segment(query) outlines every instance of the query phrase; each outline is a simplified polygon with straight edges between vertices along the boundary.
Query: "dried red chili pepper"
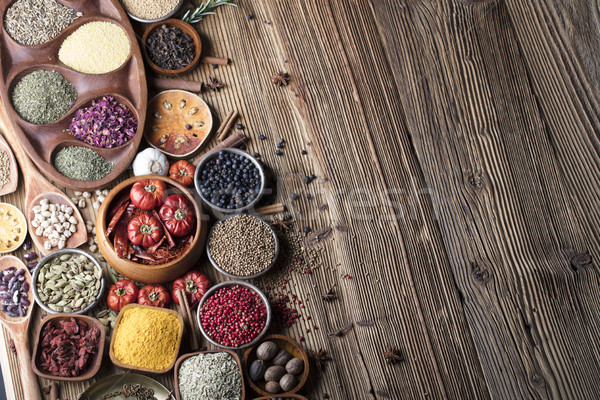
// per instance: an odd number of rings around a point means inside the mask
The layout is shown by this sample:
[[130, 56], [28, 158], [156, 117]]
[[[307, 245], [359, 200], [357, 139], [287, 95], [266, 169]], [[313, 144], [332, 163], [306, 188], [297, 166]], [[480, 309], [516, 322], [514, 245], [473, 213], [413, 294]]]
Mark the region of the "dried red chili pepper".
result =
[[148, 285], [140, 289], [138, 296], [138, 304], [165, 308], [170, 304], [171, 298], [166, 288], [161, 285], [154, 284], [156, 285]]
[[193, 183], [196, 168], [194, 165], [185, 160], [180, 160], [175, 163], [170, 167], [169, 172], [169, 177], [178, 181], [182, 184], [187, 187], [194, 187], [194, 181]]
[[116, 210], [106, 230], [106, 235], [109, 236], [112, 232], [116, 225], [121, 219], [126, 210], [129, 205], [129, 200], [127, 200], [121, 204]]
[[109, 290], [107, 300], [107, 304], [109, 308], [115, 311], [120, 311], [125, 305], [136, 302], [138, 294], [138, 289], [136, 285], [132, 281], [125, 279], [121, 279], [111, 286]]
[[167, 231], [176, 237], [184, 237], [190, 234], [193, 230], [196, 223], [196, 219], [194, 215], [194, 209], [188, 200], [182, 195], [175, 194], [167, 197], [164, 202], [163, 206], [160, 208], [159, 215]]
[[165, 183], [163, 181], [156, 179], [145, 179], [137, 182], [133, 185], [130, 192], [131, 202], [137, 207], [143, 210], [148, 211], [161, 206], [165, 197], [166, 187]]
[[176, 243], [170, 233], [166, 228], [159, 215], [156, 211], [157, 210], [152, 210], [152, 214], [158, 221], [163, 229], [163, 232], [168, 242], [168, 247], [171, 248], [175, 247]]
[[127, 233], [130, 242], [135, 245], [140, 245], [144, 247], [150, 247], [157, 243], [163, 235], [163, 228], [161, 228], [161, 222], [151, 215], [144, 214], [132, 219], [127, 226]]

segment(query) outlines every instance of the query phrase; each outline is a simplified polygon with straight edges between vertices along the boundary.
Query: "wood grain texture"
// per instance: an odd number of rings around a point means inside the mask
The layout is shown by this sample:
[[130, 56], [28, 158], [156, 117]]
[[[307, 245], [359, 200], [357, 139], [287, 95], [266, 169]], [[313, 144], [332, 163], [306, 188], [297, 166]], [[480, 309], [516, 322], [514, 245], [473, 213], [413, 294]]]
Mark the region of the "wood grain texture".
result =
[[[600, 41], [597, 6], [577, 0], [568, 3], [507, 0], [327, 0], [286, 2], [238, 0], [238, 8], [224, 7], [198, 25], [207, 55], [232, 58], [232, 64], [214, 69], [205, 64], [181, 78], [205, 82], [214, 76], [227, 84], [223, 90], [201, 94], [220, 121], [230, 109], [238, 109], [250, 146], [279, 177], [274, 201], [283, 203], [298, 222], [293, 229], [312, 228], [303, 245], [313, 248], [309, 274], [291, 274], [289, 284], [304, 300], [312, 320], [303, 320], [283, 332], [295, 338], [305, 335], [305, 349], [325, 348], [332, 357], [319, 381], [312, 378], [302, 394], [315, 399], [399, 399], [430, 398], [474, 399], [593, 398], [600, 392], [600, 324], [600, 290], [597, 264], [600, 232], [600, 177], [597, 45]], [[388, 345], [400, 348], [404, 361], [388, 366], [382, 354]], [[271, 76], [280, 70], [291, 74], [290, 85], [280, 88], [271, 84]], [[63, 397], [74, 398], [86, 385], [62, 385]], [[22, 207], [23, 189], [1, 199]], [[338, 299], [322, 303], [320, 295], [333, 285]], [[287, 140], [281, 158], [274, 154], [279, 138]], [[328, 339], [327, 333], [350, 325], [346, 334]], [[204, 258], [198, 268], [217, 279]], [[308, 186], [301, 179], [312, 172], [319, 178]], [[14, 356], [7, 349], [12, 377], [16, 377]], [[23, 399], [17, 379], [13, 380], [17, 399]], [[159, 380], [172, 388], [172, 376], [162, 376]], [[94, 217], [90, 206], [82, 211], [87, 220]], [[291, 191], [302, 195], [296, 202], [289, 199]], [[320, 329], [305, 333], [314, 324]]]

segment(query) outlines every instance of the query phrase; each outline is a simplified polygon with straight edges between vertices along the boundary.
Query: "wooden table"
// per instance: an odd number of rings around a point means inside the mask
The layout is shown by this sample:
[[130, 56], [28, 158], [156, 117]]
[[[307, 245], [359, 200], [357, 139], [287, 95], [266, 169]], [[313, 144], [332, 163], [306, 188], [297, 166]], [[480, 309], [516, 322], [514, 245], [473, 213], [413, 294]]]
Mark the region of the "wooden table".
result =
[[[596, 264], [600, 238], [600, 116], [598, 100], [600, 89], [598, 10], [594, 2], [573, 2], [445, 0], [263, 1], [239, 0], [239, 8], [225, 7], [199, 24], [210, 54], [231, 57], [233, 64], [213, 70], [206, 64], [187, 77], [205, 81], [212, 75], [227, 83], [223, 90], [202, 95], [221, 119], [230, 108], [238, 108], [250, 139], [249, 151], [257, 151], [279, 177], [277, 200], [285, 202], [298, 221], [292, 229], [332, 230], [314, 245], [309, 261], [311, 274], [290, 273], [288, 284], [307, 301], [303, 316], [311, 315], [285, 332], [294, 337], [304, 336], [307, 349], [325, 348], [333, 359], [308, 395], [312, 399], [330, 399], [471, 398], [590, 398], [600, 392], [600, 281]], [[382, 356], [387, 346], [398, 346], [405, 360], [392, 366]], [[278, 88], [270, 80], [276, 71], [290, 72], [290, 86]], [[320, 300], [320, 294], [334, 284], [338, 299], [326, 304]], [[18, 385], [5, 373], [10, 398], [20, 399]], [[9, 353], [2, 366], [16, 376], [14, 355]], [[350, 323], [354, 326], [340, 338], [326, 335]], [[281, 157], [274, 155], [279, 138], [287, 140]], [[319, 179], [307, 186], [301, 179], [313, 171]], [[21, 192], [1, 200], [21, 205]], [[69, 387], [62, 397], [73, 400], [76, 390]], [[292, 191], [302, 196], [294, 202], [288, 198]], [[320, 329], [304, 333], [314, 323]]]

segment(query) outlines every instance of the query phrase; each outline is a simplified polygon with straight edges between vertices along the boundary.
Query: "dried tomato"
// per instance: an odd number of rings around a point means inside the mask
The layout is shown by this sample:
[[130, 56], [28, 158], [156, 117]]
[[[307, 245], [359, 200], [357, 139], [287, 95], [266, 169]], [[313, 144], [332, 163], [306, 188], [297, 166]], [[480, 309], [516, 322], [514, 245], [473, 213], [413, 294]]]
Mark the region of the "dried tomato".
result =
[[176, 180], [182, 184], [187, 187], [194, 187], [194, 178], [196, 167], [192, 164], [185, 160], [180, 160], [175, 163], [170, 167], [169, 172], [169, 177]]
[[175, 280], [173, 284], [173, 299], [175, 303], [179, 305], [179, 301], [176, 294], [180, 290], [184, 290], [184, 292], [187, 297], [190, 308], [195, 307], [209, 288], [211, 287], [211, 283], [208, 277], [197, 271], [192, 270], [183, 276]]
[[125, 305], [136, 302], [138, 295], [138, 289], [136, 284], [129, 280], [123, 279], [118, 281], [110, 287], [108, 294], [107, 300], [107, 304], [109, 308], [115, 311], [120, 311]]
[[140, 245], [144, 247], [150, 247], [160, 241], [164, 233], [160, 222], [153, 216], [147, 214], [143, 214], [129, 221], [127, 228], [128, 240], [135, 245]]
[[148, 285], [140, 289], [138, 296], [138, 303], [142, 305], [146, 305], [165, 308], [170, 304], [171, 298], [169, 293], [166, 288], [161, 285]]
[[162, 220], [167, 230], [176, 237], [184, 237], [190, 234], [193, 230], [196, 224], [196, 220], [193, 207], [185, 197], [181, 195], [170, 195], [165, 201], [159, 212], [160, 219]]
[[165, 183], [163, 181], [155, 179], [147, 179], [145, 180], [140, 180], [133, 185], [130, 191], [131, 202], [140, 209], [148, 211], [161, 206], [165, 197], [166, 187]]

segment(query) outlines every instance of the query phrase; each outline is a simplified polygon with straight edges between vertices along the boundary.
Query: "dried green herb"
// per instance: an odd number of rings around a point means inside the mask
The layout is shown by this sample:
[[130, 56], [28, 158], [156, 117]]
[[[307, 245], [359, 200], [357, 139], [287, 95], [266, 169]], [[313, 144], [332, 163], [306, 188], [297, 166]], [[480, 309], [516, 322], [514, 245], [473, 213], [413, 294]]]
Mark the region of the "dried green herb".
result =
[[215, 1], [211, 0], [207, 0], [206, 3], [201, 3], [196, 9], [192, 10], [188, 10], [182, 18], [183, 21], [188, 23], [193, 24], [200, 22], [205, 17], [209, 15], [215, 14], [214, 10], [220, 6], [225, 5], [229, 5], [237, 7], [233, 0], [219, 0]]
[[113, 163], [109, 162], [97, 153], [90, 149], [84, 147], [74, 146], [64, 148], [58, 152], [54, 160], [54, 165], [59, 172], [65, 176], [72, 179], [79, 180], [92, 181], [100, 179], [110, 173], [113, 167]]

